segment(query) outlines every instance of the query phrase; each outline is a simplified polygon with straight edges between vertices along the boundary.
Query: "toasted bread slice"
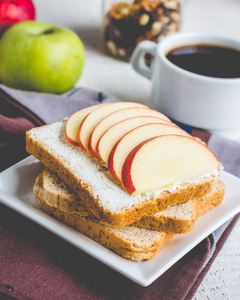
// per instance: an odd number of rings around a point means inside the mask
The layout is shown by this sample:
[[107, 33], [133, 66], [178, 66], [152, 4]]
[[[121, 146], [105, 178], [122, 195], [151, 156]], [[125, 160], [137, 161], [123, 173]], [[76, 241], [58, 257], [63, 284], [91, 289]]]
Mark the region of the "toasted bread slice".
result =
[[216, 170], [211, 174], [207, 174], [187, 182], [183, 182], [173, 186], [150, 193], [134, 196], [129, 195], [123, 187], [117, 182], [112, 177], [105, 165], [100, 164], [99, 160], [90, 156], [83, 152], [80, 148], [70, 144], [65, 137], [65, 121], [63, 121], [32, 129], [26, 133], [26, 148], [29, 153], [33, 155], [58, 176], [84, 203], [93, 213], [97, 218], [110, 225], [115, 227], [119, 227], [131, 224], [139, 220], [144, 216], [158, 212], [167, 209], [169, 206], [189, 201], [191, 199], [197, 197], [202, 197], [211, 191], [214, 184], [218, 179], [220, 171]]
[[[69, 196], [69, 192], [63, 193], [64, 186], [58, 188], [61, 195], [60, 201], [58, 199], [58, 194], [56, 194], [56, 188], [53, 183], [51, 187], [50, 184], [46, 189], [44, 185], [43, 174], [42, 172], [37, 178], [34, 187], [34, 192], [37, 199], [43, 210], [47, 213], [54, 216], [61, 221], [87, 236], [120, 255], [126, 258], [137, 261], [151, 258], [173, 238], [174, 234], [150, 230], [144, 228], [140, 228], [132, 226], [126, 226], [119, 228], [114, 228], [108, 225], [103, 224], [96, 218], [91, 216], [85, 208], [79, 208], [79, 214], [73, 213], [67, 213], [57, 207], [58, 204], [65, 196]], [[55, 205], [55, 207], [50, 205], [49, 203]]]
[[[190, 201], [169, 207], [167, 210], [143, 217], [140, 221], [135, 222], [133, 225], [139, 227], [171, 233], [177, 234], [186, 233], [192, 230], [195, 222], [197, 218], [222, 202], [225, 191], [225, 185], [219, 180], [213, 187], [213, 189], [208, 194], [201, 198], [192, 199]], [[61, 180], [47, 168], [45, 168], [41, 175], [42, 186], [41, 193], [46, 203], [51, 206], [59, 209], [68, 214], [74, 213], [84, 217], [90, 217], [94, 218], [94, 214], [89, 211], [81, 200], [75, 196]]]

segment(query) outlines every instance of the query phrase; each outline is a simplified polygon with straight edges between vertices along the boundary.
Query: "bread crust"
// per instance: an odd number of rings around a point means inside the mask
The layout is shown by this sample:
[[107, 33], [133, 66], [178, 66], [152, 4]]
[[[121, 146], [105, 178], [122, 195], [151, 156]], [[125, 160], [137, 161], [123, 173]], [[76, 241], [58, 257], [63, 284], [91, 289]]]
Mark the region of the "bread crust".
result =
[[223, 182], [219, 181], [216, 189], [215, 187], [214, 190], [211, 195], [211, 199], [206, 198], [208, 197], [203, 197], [203, 199], [196, 199], [194, 204], [195, 214], [195, 220], [196, 220], [205, 213], [221, 203], [223, 200], [225, 193], [225, 186]]
[[[34, 188], [34, 192], [39, 203], [42, 209], [48, 214], [56, 218], [65, 224], [75, 229], [81, 233], [89, 237], [107, 248], [124, 257], [132, 260], [139, 261], [145, 259], [150, 259], [173, 238], [174, 234], [170, 234], [163, 232], [156, 232], [150, 243], [145, 246], [137, 244], [137, 240], [131, 238], [130, 235], [128, 239], [124, 239], [118, 232], [117, 229], [107, 225], [103, 224], [96, 218], [92, 218], [86, 215], [85, 216], [72, 213], [67, 213], [63, 211], [56, 207], [50, 206], [46, 199], [46, 194], [48, 193], [43, 193], [44, 189], [42, 187], [42, 174], [40, 174], [37, 179]], [[146, 229], [141, 229], [137, 229], [140, 231], [142, 230], [147, 231]], [[126, 226], [126, 232], [130, 226]], [[49, 194], [49, 198], [53, 195]]]
[[213, 188], [213, 190], [202, 198], [196, 198], [191, 200], [191, 206], [193, 210], [193, 217], [190, 219], [181, 219], [177, 216], [171, 217], [171, 218], [163, 214], [159, 215], [160, 214], [155, 214], [144, 217], [140, 220], [134, 223], [133, 226], [138, 226], [144, 228], [155, 230], [160, 230], [165, 232], [179, 234], [183, 234], [189, 232], [193, 229], [195, 222], [199, 217], [221, 203], [223, 199], [225, 192], [225, 187], [222, 181], [218, 181]]
[[[162, 212], [147, 216], [136, 222], [132, 225], [135, 226], [152, 230], [163, 231], [168, 233], [181, 234], [189, 232], [193, 229], [196, 219], [214, 207], [222, 202], [225, 191], [225, 185], [219, 180], [213, 187], [212, 191], [203, 197], [190, 200], [187, 204], [182, 204], [176, 205]], [[75, 196], [61, 180], [48, 169], [46, 167], [38, 177], [36, 183], [39, 182], [42, 187], [41, 189], [42, 197], [48, 205], [58, 208], [68, 214], [75, 213], [82, 216], [94, 218], [94, 214], [89, 211], [80, 199]], [[191, 213], [191, 216], [181, 215], [182, 210], [187, 213]], [[174, 213], [170, 211], [174, 208]], [[37, 183], [33, 188], [36, 189]]]
[[180, 220], [178, 219], [172, 219], [165, 216], [156, 217], [153, 215], [154, 216], [144, 217], [138, 221], [133, 224], [134, 226], [138, 226], [143, 228], [160, 231], [161, 230], [165, 232], [171, 233], [175, 232], [177, 234], [183, 234], [189, 232], [193, 229], [195, 223], [195, 219]]
[[180, 203], [186, 202], [195, 197], [200, 198], [210, 192], [214, 184], [218, 179], [218, 177], [203, 180], [197, 183], [184, 185], [172, 192], [162, 192], [157, 199], [151, 199], [123, 209], [115, 211], [111, 211], [107, 209], [100, 204], [99, 199], [94, 197], [91, 188], [87, 185], [70, 169], [66, 166], [62, 159], [43, 146], [37, 139], [33, 138], [34, 131], [39, 129], [35, 128], [27, 132], [26, 137], [26, 151], [38, 159], [53, 172], [74, 192], [76, 196], [80, 198], [94, 215], [103, 222], [114, 227], [122, 227], [133, 223], [139, 220], [144, 216], [158, 212], [166, 209], [170, 206]]

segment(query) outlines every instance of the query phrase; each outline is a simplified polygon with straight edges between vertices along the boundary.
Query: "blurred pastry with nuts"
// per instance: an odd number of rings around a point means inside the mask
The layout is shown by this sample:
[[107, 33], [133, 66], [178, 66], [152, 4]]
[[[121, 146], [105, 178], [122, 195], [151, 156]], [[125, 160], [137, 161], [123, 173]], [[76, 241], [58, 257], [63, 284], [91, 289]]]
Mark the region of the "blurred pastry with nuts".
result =
[[137, 44], [144, 40], [150, 40], [156, 42], [158, 42], [166, 36], [179, 31], [181, 24], [182, 1], [178, 0], [135, 0], [126, 2], [112, 1], [110, 6], [108, 1], [105, 2], [108, 3], [109, 7], [105, 15], [104, 14], [103, 31], [103, 40], [104, 46], [111, 55], [128, 61], [133, 51]]

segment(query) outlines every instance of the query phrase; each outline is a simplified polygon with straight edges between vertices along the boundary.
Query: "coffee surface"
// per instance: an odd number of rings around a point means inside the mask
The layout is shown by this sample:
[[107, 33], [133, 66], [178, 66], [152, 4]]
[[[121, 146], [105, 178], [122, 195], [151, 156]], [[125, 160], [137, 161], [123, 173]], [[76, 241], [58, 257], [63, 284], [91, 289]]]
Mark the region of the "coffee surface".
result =
[[197, 45], [189, 45], [173, 49], [169, 51], [166, 55], [167, 59], [179, 67], [188, 71], [198, 74], [212, 77], [225, 78], [236, 78], [240, 77], [240, 51], [234, 49], [221, 46], [211, 45], [199, 44]]

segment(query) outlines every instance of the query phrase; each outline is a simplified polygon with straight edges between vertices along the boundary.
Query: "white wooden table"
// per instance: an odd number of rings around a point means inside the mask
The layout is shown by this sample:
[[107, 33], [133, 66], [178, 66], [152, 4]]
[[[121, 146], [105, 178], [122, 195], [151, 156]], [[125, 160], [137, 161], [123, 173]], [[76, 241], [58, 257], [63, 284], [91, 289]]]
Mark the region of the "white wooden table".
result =
[[[83, 40], [86, 50], [86, 60], [83, 74], [77, 85], [112, 94], [123, 100], [136, 101], [145, 103], [151, 106], [150, 97], [151, 84], [149, 80], [142, 77], [133, 71], [129, 63], [119, 61], [108, 56], [103, 51], [101, 45], [100, 33], [101, 15], [101, 0], [34, 0], [37, 10], [37, 16], [38, 20], [64, 26], [74, 30]], [[205, 278], [194, 297], [195, 300], [216, 299], [216, 300], [227, 299], [240, 299], [240, 220], [238, 222]], [[200, 31], [221, 34], [236, 38], [240, 40], [240, 0], [188, 0], [188, 3], [183, 31]], [[240, 131], [238, 136], [233, 136], [240, 141]]]

